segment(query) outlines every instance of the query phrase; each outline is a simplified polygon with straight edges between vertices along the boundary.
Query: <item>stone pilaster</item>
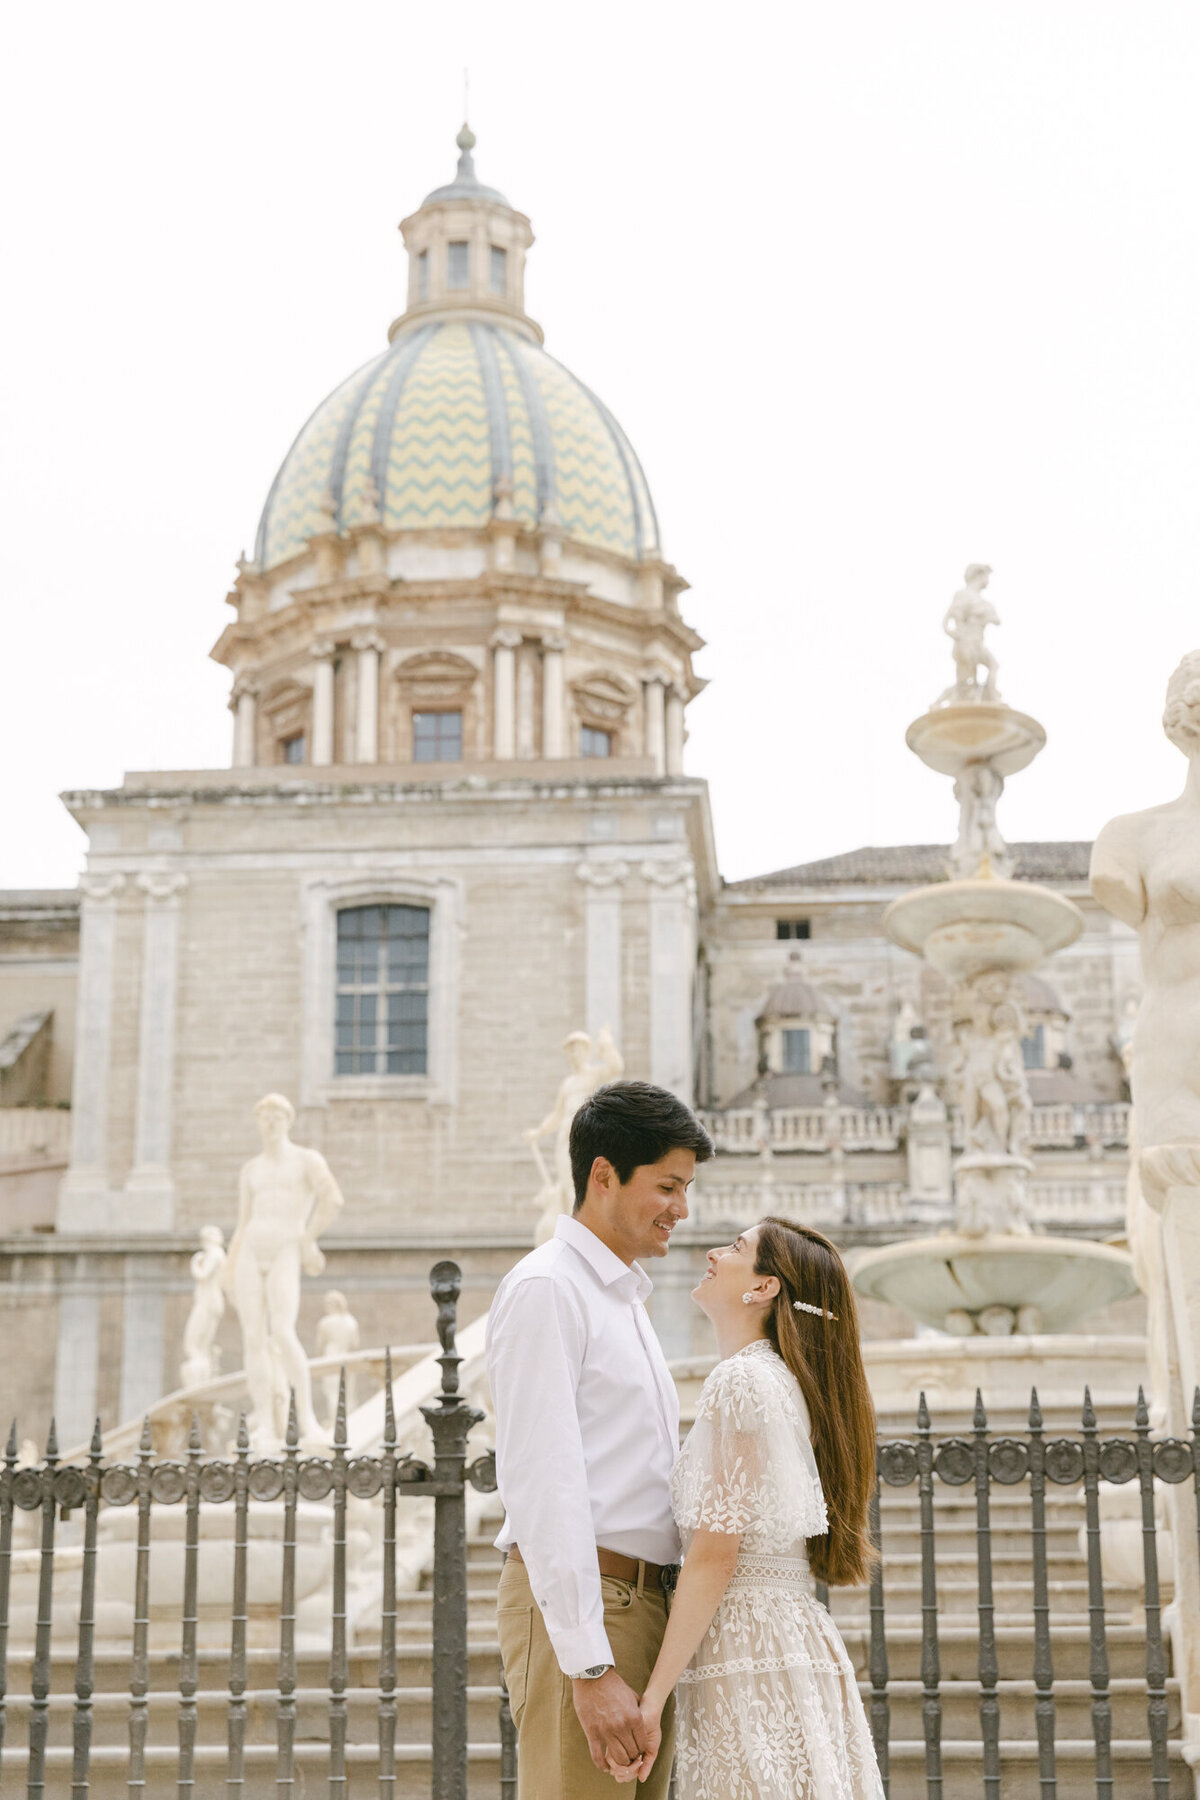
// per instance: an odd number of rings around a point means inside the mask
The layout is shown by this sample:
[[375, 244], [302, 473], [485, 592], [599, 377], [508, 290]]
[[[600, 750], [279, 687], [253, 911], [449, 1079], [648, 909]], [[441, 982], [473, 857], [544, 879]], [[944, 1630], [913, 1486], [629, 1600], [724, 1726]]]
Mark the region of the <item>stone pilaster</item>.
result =
[[548, 759], [561, 759], [566, 753], [565, 674], [565, 651], [568, 643], [564, 636], [544, 636], [542, 642], [542, 757]]
[[696, 952], [696, 888], [694, 872], [689, 860], [643, 861], [640, 871], [649, 888], [650, 930], [650, 1079], [691, 1102], [693, 1087], [693, 1001]]
[[[161, 1258], [132, 1255], [126, 1258], [124, 1293], [119, 1414], [122, 1421], [141, 1417], [162, 1397], [164, 1390], [164, 1307], [166, 1280]], [[165, 1385], [172, 1388], [177, 1384], [175, 1374]]]
[[577, 872], [586, 889], [585, 964], [586, 992], [586, 1029], [594, 1041], [600, 1031], [607, 1027], [620, 1048], [622, 1028], [622, 933], [621, 922], [622, 886], [630, 871], [624, 861], [587, 861], [578, 865]]
[[497, 760], [512, 760], [516, 751], [516, 651], [522, 640], [521, 632], [510, 629], [501, 629], [494, 633], [491, 641], [493, 652], [493, 753]]
[[655, 773], [660, 776], [666, 773], [665, 691], [662, 678], [656, 675], [644, 683], [645, 729], [644, 754], [652, 760]]
[[252, 682], [239, 681], [235, 688], [233, 697], [235, 710], [233, 761], [233, 767], [250, 767], [255, 763], [257, 687]]
[[109, 1086], [117, 897], [126, 884], [125, 875], [85, 875], [79, 884], [82, 896], [80, 957], [76, 1020], [76, 1042], [72, 1094], [72, 1139], [70, 1163], [59, 1190], [56, 1227], [63, 1235], [107, 1230], [109, 1223]]
[[97, 1381], [99, 1353], [100, 1297], [98, 1285], [86, 1266], [91, 1258], [79, 1257], [73, 1278], [64, 1287], [59, 1300], [54, 1393], [54, 1417], [60, 1450], [68, 1453], [89, 1439], [97, 1412]]
[[379, 678], [380, 656], [384, 647], [383, 641], [376, 633], [360, 633], [351, 638], [351, 647], [357, 652], [357, 704], [355, 746], [357, 763], [372, 764], [378, 761], [379, 725]]
[[665, 710], [665, 759], [666, 773], [672, 777], [683, 774], [683, 760], [685, 737], [685, 718], [686, 694], [682, 688], [674, 686], [667, 691]]
[[123, 1209], [123, 1225], [130, 1231], [168, 1231], [173, 1224], [175, 1192], [171, 1167], [175, 1026], [180, 896], [188, 880], [181, 874], [142, 873], [136, 883], [145, 895], [134, 1166], [127, 1179], [124, 1190], [132, 1203]]
[[315, 661], [312, 710], [312, 739], [310, 749], [310, 759], [313, 765], [327, 766], [333, 763], [334, 727], [334, 685], [333, 646], [324, 641], [312, 644], [311, 654]]

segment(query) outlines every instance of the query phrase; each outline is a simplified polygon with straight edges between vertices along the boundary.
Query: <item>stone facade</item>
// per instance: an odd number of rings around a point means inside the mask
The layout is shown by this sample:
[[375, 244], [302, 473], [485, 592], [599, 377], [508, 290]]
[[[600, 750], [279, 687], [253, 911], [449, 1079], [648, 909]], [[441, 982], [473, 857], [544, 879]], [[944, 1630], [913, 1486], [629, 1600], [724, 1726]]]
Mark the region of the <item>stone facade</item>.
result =
[[[0, 896], [0, 1032], [10, 1048], [0, 1105], [0, 1404], [38, 1433], [56, 1409], [63, 1443], [137, 1413], [175, 1385], [190, 1290], [187, 1263], [202, 1224], [233, 1226], [238, 1169], [254, 1148], [253, 1102], [276, 1089], [296, 1103], [295, 1140], [324, 1152], [347, 1198], [321, 1281], [306, 1291], [300, 1331], [312, 1349], [323, 1288], [345, 1291], [369, 1345], [428, 1336], [427, 1265], [447, 1253], [465, 1264], [464, 1319], [483, 1309], [498, 1276], [532, 1243], [539, 1178], [521, 1131], [542, 1117], [560, 1079], [566, 1033], [611, 1028], [631, 1076], [668, 1084], [706, 1109], [720, 1152], [698, 1179], [693, 1223], [660, 1273], [655, 1318], [674, 1356], [704, 1347], [687, 1295], [706, 1244], [771, 1208], [813, 1220], [847, 1245], [924, 1230], [946, 1200], [953, 1122], [938, 1094], [948, 1029], [946, 992], [882, 934], [882, 911], [900, 891], [945, 875], [947, 851], [934, 845], [863, 852], [730, 885], [719, 880], [705, 783], [682, 775], [686, 706], [703, 685], [691, 666], [700, 642], [679, 612], [685, 581], [662, 557], [650, 494], [631, 446], [599, 400], [544, 353], [522, 297], [529, 222], [476, 178], [466, 142], [456, 178], [403, 223], [411, 259], [408, 305], [381, 356], [329, 396], [298, 438], [269, 494], [253, 559], [242, 559], [215, 657], [232, 671], [233, 769], [129, 775], [120, 789], [65, 796], [90, 845], [79, 894]], [[1018, 863], [1083, 906], [1088, 930], [1030, 997], [1037, 1189], [1043, 1218], [1096, 1236], [1117, 1229], [1123, 1210], [1125, 1113], [1117, 1045], [1137, 976], [1131, 938], [1087, 899], [1085, 845], [1017, 846]], [[339, 915], [363, 907], [405, 909], [427, 929], [427, 1037], [407, 1068], [337, 1069], [340, 1005], [357, 1006], [339, 963]], [[908, 1332], [899, 1316], [867, 1306], [873, 1336]], [[237, 1362], [236, 1323], [222, 1324], [226, 1370]]]

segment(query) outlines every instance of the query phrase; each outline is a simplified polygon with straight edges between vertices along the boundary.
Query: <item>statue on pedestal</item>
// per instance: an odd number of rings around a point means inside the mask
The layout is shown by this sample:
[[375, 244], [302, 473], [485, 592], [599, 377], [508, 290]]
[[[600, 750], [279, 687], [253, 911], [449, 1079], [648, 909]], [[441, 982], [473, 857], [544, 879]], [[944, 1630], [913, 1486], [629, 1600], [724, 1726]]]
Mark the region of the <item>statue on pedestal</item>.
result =
[[[546, 1242], [553, 1234], [558, 1217], [574, 1210], [574, 1188], [570, 1165], [569, 1142], [571, 1123], [580, 1106], [598, 1087], [621, 1078], [625, 1063], [607, 1027], [597, 1034], [594, 1056], [591, 1039], [586, 1032], [571, 1032], [562, 1044], [570, 1068], [560, 1085], [554, 1106], [539, 1125], [524, 1131], [524, 1141], [530, 1146], [542, 1178], [542, 1187], [534, 1203], [540, 1214], [534, 1244]], [[554, 1134], [553, 1168], [548, 1170], [540, 1145], [541, 1138]]]
[[967, 1009], [955, 1026], [955, 1049], [948, 1073], [950, 1092], [962, 1115], [966, 1152], [956, 1171], [959, 1229], [972, 1236], [1001, 1231], [1028, 1233], [1031, 1228], [1027, 1181], [1032, 1165], [1027, 1158], [1033, 1110], [1022, 1052], [1023, 1017], [1012, 995], [1009, 975], [1003, 970], [988, 970], [965, 984], [961, 1002]]
[[252, 1408], [250, 1427], [255, 1447], [278, 1444], [285, 1431], [289, 1392], [294, 1390], [301, 1438], [320, 1442], [320, 1430], [313, 1410], [309, 1364], [296, 1332], [302, 1274], [319, 1275], [326, 1263], [317, 1241], [342, 1208], [344, 1199], [322, 1155], [292, 1143], [288, 1133], [296, 1115], [290, 1102], [280, 1094], [267, 1094], [254, 1108], [263, 1148], [241, 1170], [238, 1224], [226, 1258], [225, 1284], [234, 1301], [242, 1328], [246, 1374]]
[[[952, 641], [956, 672], [956, 683], [941, 695], [937, 704], [983, 701], [996, 703], [1000, 698], [996, 686], [997, 662], [985, 643], [985, 627], [999, 624], [999, 617], [984, 592], [992, 571], [987, 565], [971, 564], [965, 571], [963, 588], [956, 593], [943, 621], [943, 628]], [[985, 670], [984, 681], [980, 683], [978, 671]]]
[[[339, 1290], [330, 1290], [325, 1297], [323, 1313], [316, 1330], [317, 1354], [321, 1359], [333, 1356], [348, 1357], [361, 1347], [360, 1324], [350, 1311], [345, 1295]], [[340, 1377], [340, 1372], [325, 1374], [322, 1384], [326, 1413], [331, 1422], [335, 1419]], [[347, 1375], [347, 1412], [353, 1411], [352, 1385], [353, 1376]]]
[[181, 1386], [185, 1389], [203, 1385], [219, 1375], [220, 1355], [215, 1340], [225, 1309], [224, 1272], [226, 1260], [223, 1232], [218, 1226], [206, 1225], [200, 1231], [201, 1247], [190, 1259], [190, 1271], [195, 1287], [193, 1303], [184, 1330], [181, 1369]]
[[960, 805], [959, 832], [950, 857], [950, 874], [957, 879], [971, 879], [984, 875], [1006, 880], [1012, 875], [1012, 857], [996, 823], [996, 807], [1004, 786], [1003, 777], [988, 763], [971, 763], [954, 782], [954, 794]]

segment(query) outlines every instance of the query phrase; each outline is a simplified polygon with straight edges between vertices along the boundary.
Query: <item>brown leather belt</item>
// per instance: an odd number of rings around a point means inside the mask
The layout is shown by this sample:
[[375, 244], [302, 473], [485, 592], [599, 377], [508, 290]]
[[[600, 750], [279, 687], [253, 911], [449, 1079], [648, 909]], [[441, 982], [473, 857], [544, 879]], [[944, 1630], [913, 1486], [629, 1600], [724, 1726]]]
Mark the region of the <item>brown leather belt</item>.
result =
[[[678, 1565], [659, 1565], [609, 1550], [598, 1546], [596, 1554], [600, 1574], [645, 1586], [657, 1587], [668, 1594], [673, 1591], [679, 1574]], [[521, 1565], [525, 1562], [517, 1545], [509, 1546], [507, 1555]]]

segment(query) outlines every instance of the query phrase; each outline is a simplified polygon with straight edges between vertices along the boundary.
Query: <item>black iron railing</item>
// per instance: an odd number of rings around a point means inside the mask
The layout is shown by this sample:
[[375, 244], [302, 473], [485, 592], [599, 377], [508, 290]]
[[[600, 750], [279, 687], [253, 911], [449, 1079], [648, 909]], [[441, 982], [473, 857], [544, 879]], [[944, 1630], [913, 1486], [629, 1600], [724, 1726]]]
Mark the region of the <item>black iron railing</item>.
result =
[[[244, 1419], [228, 1457], [208, 1459], [195, 1426], [180, 1458], [156, 1457], [148, 1425], [131, 1462], [106, 1463], [98, 1430], [82, 1466], [61, 1463], [52, 1428], [45, 1458], [37, 1468], [19, 1466], [15, 1426], [0, 1470], [0, 1788], [35, 1800], [86, 1800], [103, 1771], [136, 1797], [174, 1783], [188, 1797], [213, 1772], [232, 1800], [274, 1788], [280, 1800], [294, 1800], [316, 1776], [346, 1796], [350, 1768], [372, 1769], [382, 1800], [397, 1800], [401, 1708], [418, 1690], [401, 1686], [398, 1624], [398, 1524], [402, 1501], [433, 1502], [430, 1786], [433, 1800], [466, 1800], [469, 1706], [488, 1691], [470, 1686], [466, 1494], [496, 1485], [490, 1452], [468, 1462], [468, 1439], [481, 1414], [461, 1395], [455, 1335], [460, 1271], [443, 1262], [430, 1275], [438, 1310], [441, 1392], [422, 1409], [433, 1441], [429, 1462], [402, 1451], [393, 1407], [389, 1366], [377, 1453], [357, 1456], [350, 1450], [343, 1382], [330, 1455], [308, 1456], [300, 1443], [294, 1406], [280, 1454], [253, 1456]], [[1035, 1392], [1023, 1435], [993, 1435], [980, 1400], [967, 1435], [936, 1437], [923, 1395], [911, 1438], [881, 1442], [870, 1519], [881, 1552], [867, 1597], [864, 1694], [885, 1784], [902, 1741], [906, 1759], [923, 1755], [927, 1800], [943, 1797], [943, 1612], [938, 1609], [940, 1502], [950, 1489], [973, 1493], [974, 1572], [969, 1654], [977, 1659], [978, 1762], [975, 1791], [1002, 1800], [1002, 1735], [1011, 1690], [1003, 1676], [992, 1533], [999, 1494], [1023, 1493], [1019, 1611], [1027, 1623], [1040, 1800], [1056, 1800], [1055, 1631], [1050, 1604], [1061, 1539], [1048, 1534], [1048, 1497], [1074, 1490], [1084, 1531], [1088, 1699], [1097, 1800], [1113, 1800], [1113, 1706], [1103, 1563], [1101, 1485], [1138, 1482], [1142, 1541], [1145, 1731], [1142, 1746], [1152, 1800], [1167, 1800], [1171, 1788], [1167, 1667], [1160, 1606], [1155, 1484], [1192, 1482], [1200, 1489], [1200, 1392], [1190, 1438], [1152, 1439], [1145, 1400], [1139, 1395], [1131, 1432], [1102, 1436], [1089, 1394], [1078, 1431], [1048, 1437]], [[902, 1566], [898, 1528], [919, 1544], [919, 1736], [893, 1739], [891, 1712], [899, 1694], [891, 1669], [911, 1645], [885, 1602]], [[118, 1690], [97, 1693], [97, 1662], [114, 1665], [112, 1622], [98, 1630], [98, 1568], [110, 1551], [104, 1532], [105, 1513], [129, 1508], [131, 1618]], [[297, 1567], [302, 1553], [301, 1508], [322, 1504], [328, 1534], [327, 1622], [319, 1685], [313, 1686], [312, 1618], [302, 1636]], [[380, 1557], [371, 1566], [378, 1600], [378, 1649], [353, 1640], [347, 1611], [356, 1507], [370, 1502]], [[225, 1586], [217, 1610], [223, 1649], [203, 1642], [206, 1509], [224, 1508], [232, 1587]], [[165, 1508], [181, 1521], [179, 1595], [155, 1613], [153, 1573], [164, 1540], [155, 1533]], [[516, 1800], [516, 1739], [503, 1682], [493, 1689], [500, 1741], [491, 1740], [501, 1800]], [[279, 1570], [266, 1628], [254, 1521], [273, 1508], [269, 1534]], [[19, 1709], [28, 1715], [27, 1745], [6, 1742], [9, 1663], [23, 1671]], [[162, 1692], [164, 1619], [178, 1620], [172, 1692]], [[97, 1742], [97, 1700], [110, 1727], [114, 1708], [124, 1712], [120, 1748]], [[20, 1566], [26, 1605], [10, 1657], [14, 1567]], [[899, 1523], [882, 1496], [915, 1488], [912, 1518]], [[56, 1691], [53, 1658], [73, 1663], [73, 1692]], [[64, 1706], [71, 1712], [69, 1744], [50, 1742]], [[172, 1713], [172, 1743], [152, 1737], [156, 1716]], [[366, 1707], [377, 1743], [350, 1729]], [[1011, 1633], [1003, 1673], [1013, 1675]]]
[[1114, 1790], [1110, 1680], [1100, 1505], [1101, 1483], [1139, 1482], [1141, 1506], [1145, 1655], [1146, 1740], [1153, 1800], [1168, 1800], [1170, 1789], [1167, 1663], [1161, 1616], [1155, 1484], [1193, 1482], [1200, 1495], [1200, 1388], [1195, 1395], [1190, 1438], [1151, 1439], [1147, 1404], [1140, 1388], [1131, 1435], [1102, 1437], [1089, 1390], [1085, 1390], [1079, 1435], [1046, 1437], [1036, 1389], [1031, 1395], [1027, 1436], [991, 1436], [982, 1399], [976, 1395], [972, 1434], [935, 1440], [924, 1394], [920, 1397], [913, 1439], [880, 1443], [871, 1528], [881, 1556], [873, 1572], [869, 1603], [869, 1720], [886, 1787], [889, 1777], [890, 1718], [888, 1634], [885, 1601], [889, 1546], [881, 1527], [880, 1488], [918, 1487], [921, 1590], [920, 1674], [927, 1800], [941, 1800], [943, 1785], [935, 1480], [948, 1488], [974, 1486], [976, 1538], [979, 1738], [983, 1800], [1001, 1800], [1001, 1688], [994, 1605], [991, 1505], [993, 1489], [1028, 1485], [1032, 1628], [1032, 1668], [1039, 1783], [1042, 1800], [1054, 1800], [1057, 1792], [1054, 1673], [1046, 1503], [1051, 1484], [1082, 1493], [1087, 1579], [1088, 1673], [1096, 1800], [1111, 1800]]

